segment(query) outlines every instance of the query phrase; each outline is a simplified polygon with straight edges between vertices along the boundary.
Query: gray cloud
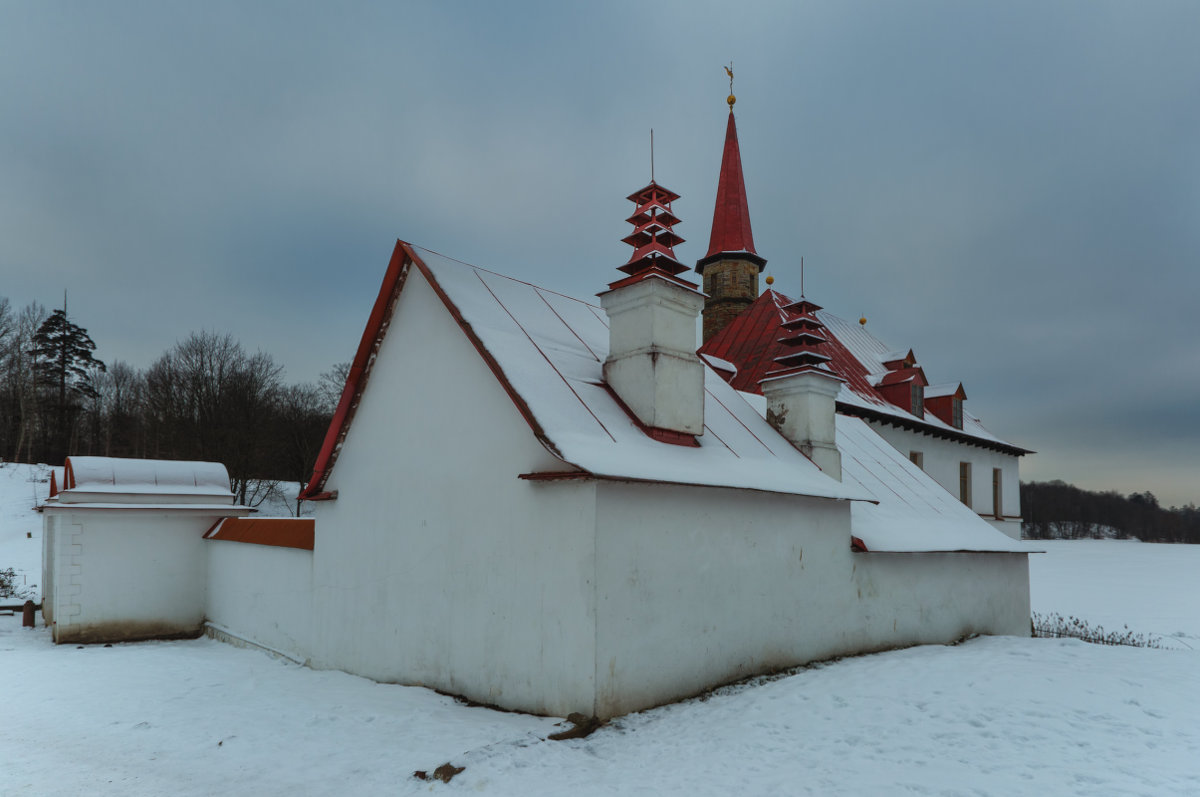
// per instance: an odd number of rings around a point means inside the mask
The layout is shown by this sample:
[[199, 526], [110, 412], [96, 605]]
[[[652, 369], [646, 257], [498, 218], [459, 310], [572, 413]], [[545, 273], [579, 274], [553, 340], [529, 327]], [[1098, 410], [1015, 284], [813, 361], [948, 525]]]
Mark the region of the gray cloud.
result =
[[957, 2], [761, 4], [733, 12], [726, 3], [652, 4], [259, 4], [24, 4], [5, 9], [0, 39], [0, 296], [54, 305], [69, 287], [73, 312], [98, 341], [101, 357], [144, 365], [195, 328], [218, 329], [277, 356], [293, 379], [308, 379], [351, 355], [396, 237], [577, 295], [595, 294], [624, 259], [625, 196], [648, 178], [648, 127], [656, 128], [658, 179], [680, 193], [682, 258], [697, 259], [707, 243], [725, 117], [723, 63], [735, 59], [738, 122], [756, 240], [782, 290], [796, 292], [801, 254], [807, 259], [809, 295], [843, 316], [867, 315], [872, 331], [896, 346], [913, 346], [934, 381], [963, 380], [973, 409], [999, 434], [1038, 450], [1024, 473], [1097, 487], [1155, 490], [1170, 504], [1197, 500], [1200, 334], [1192, 304], [1200, 293], [1200, 58], [1193, 43], [1200, 9], [1188, 2], [962, 4]]

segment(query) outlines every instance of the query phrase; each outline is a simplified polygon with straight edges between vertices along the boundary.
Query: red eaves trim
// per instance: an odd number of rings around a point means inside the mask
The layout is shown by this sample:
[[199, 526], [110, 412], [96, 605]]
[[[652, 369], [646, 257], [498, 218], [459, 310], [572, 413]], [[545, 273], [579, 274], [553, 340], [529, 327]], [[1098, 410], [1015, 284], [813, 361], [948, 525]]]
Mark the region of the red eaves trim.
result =
[[689, 289], [694, 292], [704, 294], [699, 289], [699, 285], [672, 274], [658, 267], [654, 266], [629, 276], [608, 284], [608, 290], [597, 294], [597, 296], [603, 296], [617, 289], [652, 278], [657, 278]]
[[384, 336], [400, 292], [403, 288], [414, 256], [408, 244], [398, 240], [348, 374], [346, 383], [315, 464], [313, 475], [297, 497], [306, 500], [329, 500], [336, 495], [323, 490], [351, 423], [375, 358]]
[[613, 388], [606, 382], [603, 387], [634, 424], [644, 433], [651, 438], [660, 442], [687, 447], [700, 447], [700, 444], [694, 435], [674, 430], [648, 426], [642, 422], [621, 398]]
[[869, 552], [868, 548], [862, 539], [856, 536], [851, 536], [851, 550], [854, 552]]

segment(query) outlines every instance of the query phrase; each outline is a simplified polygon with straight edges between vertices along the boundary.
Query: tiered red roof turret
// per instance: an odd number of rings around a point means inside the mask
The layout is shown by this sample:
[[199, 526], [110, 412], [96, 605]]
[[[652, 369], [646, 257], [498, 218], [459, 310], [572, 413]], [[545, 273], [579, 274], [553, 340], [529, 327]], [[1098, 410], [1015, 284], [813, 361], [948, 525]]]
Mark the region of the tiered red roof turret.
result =
[[779, 364], [780, 368], [768, 372], [765, 378], [769, 379], [795, 373], [815, 371], [839, 378], [829, 367], [831, 356], [824, 351], [828, 340], [828, 333], [823, 323], [817, 318], [816, 313], [821, 307], [803, 298], [782, 308], [792, 316], [780, 325], [786, 334], [777, 341], [786, 349], [784, 354], [774, 358], [774, 362]]
[[634, 251], [627, 263], [617, 268], [630, 276], [608, 285], [612, 289], [652, 276], [663, 277], [692, 288], [698, 287], [676, 275], [689, 269], [676, 258], [673, 247], [684, 241], [672, 228], [681, 220], [671, 211], [671, 202], [679, 198], [677, 194], [651, 180], [647, 186], [626, 197], [636, 205], [636, 211], [626, 220], [634, 226], [634, 231], [621, 240], [633, 247]]

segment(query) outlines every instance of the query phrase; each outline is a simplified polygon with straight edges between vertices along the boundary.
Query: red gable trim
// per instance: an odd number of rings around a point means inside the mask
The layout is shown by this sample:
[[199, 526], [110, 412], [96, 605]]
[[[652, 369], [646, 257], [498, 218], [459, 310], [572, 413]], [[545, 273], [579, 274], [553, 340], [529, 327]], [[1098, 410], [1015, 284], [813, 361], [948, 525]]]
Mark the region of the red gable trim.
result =
[[226, 518], [216, 524], [204, 535], [204, 539], [229, 541], [281, 547], [286, 547], [312, 551], [314, 547], [315, 533], [315, 521], [310, 518]]
[[526, 402], [510, 383], [496, 359], [487, 349], [453, 302], [438, 283], [434, 275], [409, 243], [398, 240], [374, 306], [350, 369], [342, 395], [316, 462], [312, 478], [298, 497], [307, 500], [332, 500], [337, 493], [324, 492], [324, 487], [343, 444], [383, 339], [386, 334], [398, 297], [404, 286], [410, 267], [416, 266], [498, 380], [539, 441], [553, 454], [562, 459], [561, 453], [545, 433]]
[[407, 277], [412, 255], [406, 243], [397, 241], [379, 292], [349, 371], [345, 385], [314, 467], [313, 475], [297, 497], [307, 500], [327, 500], [333, 497], [323, 489], [352, 420], [368, 376], [394, 309], [395, 303]]

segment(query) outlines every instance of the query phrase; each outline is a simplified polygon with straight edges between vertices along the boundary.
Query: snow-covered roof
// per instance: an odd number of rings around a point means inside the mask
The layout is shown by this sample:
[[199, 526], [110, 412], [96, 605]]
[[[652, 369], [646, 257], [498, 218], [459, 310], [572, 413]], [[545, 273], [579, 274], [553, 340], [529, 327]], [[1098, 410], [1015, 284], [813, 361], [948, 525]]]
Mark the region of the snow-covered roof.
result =
[[937, 398], [956, 395], [962, 388], [961, 383], [942, 383], [944, 384], [931, 385], [924, 388], [924, 398]]
[[700, 356], [702, 360], [715, 370], [728, 372], [732, 375], [736, 375], [737, 371], [736, 365], [729, 361], [715, 356], [701, 353]]
[[[851, 509], [851, 533], [863, 542], [869, 552], [943, 552], [962, 551], [1035, 553], [1028, 544], [1011, 538], [994, 528], [943, 488], [924, 471], [911, 462], [861, 419], [839, 414], [836, 418], [837, 444], [841, 458], [843, 484], [860, 489], [873, 497], [875, 502], [855, 502]], [[767, 402], [761, 394], [738, 392], [756, 411], [765, 415]]]
[[990, 525], [884, 440], [861, 419], [838, 415], [837, 420], [837, 442], [842, 455], [843, 483], [859, 485], [877, 498], [879, 503], [855, 503], [851, 510], [852, 534], [862, 540], [869, 552], [924, 552], [945, 551], [1032, 552], [1028, 544], [1011, 538]]
[[387, 311], [372, 315], [345, 391], [305, 496], [320, 497], [361, 388], [373, 359], [370, 354], [387, 328], [388, 317], [406, 278], [398, 274], [411, 264], [427, 279], [508, 392], [539, 440], [570, 470], [596, 477], [739, 488], [839, 499], [870, 499], [864, 492], [831, 479], [786, 441], [715, 372], [705, 367], [705, 427], [696, 447], [667, 444], [651, 437], [630, 416], [603, 381], [602, 366], [610, 344], [606, 316], [599, 307], [421, 249], [399, 241], [390, 267], [377, 306]]
[[224, 464], [208, 462], [157, 460], [87, 456], [71, 456], [66, 459], [62, 484], [58, 490], [57, 499], [60, 504], [91, 503], [120, 504], [132, 501], [139, 503], [150, 501], [165, 504], [232, 504], [233, 500], [228, 474]]

